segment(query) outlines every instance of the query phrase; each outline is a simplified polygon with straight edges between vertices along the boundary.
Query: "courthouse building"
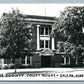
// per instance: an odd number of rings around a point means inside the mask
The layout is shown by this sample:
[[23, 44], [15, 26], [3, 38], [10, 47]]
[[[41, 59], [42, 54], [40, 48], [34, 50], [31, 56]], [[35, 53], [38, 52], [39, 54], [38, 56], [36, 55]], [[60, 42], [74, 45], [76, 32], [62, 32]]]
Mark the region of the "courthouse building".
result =
[[[29, 24], [30, 23], [31, 23], [33, 28], [30, 27], [30, 32], [32, 32], [32, 40], [35, 44], [35, 46], [36, 50], [34, 55], [29, 57], [25, 56], [25, 58], [23, 59], [16, 59], [16, 62], [19, 63], [20, 63], [25, 66], [29, 66], [29, 65], [35, 68], [36, 66], [36, 68], [45, 67], [57, 67], [61, 65], [71, 64], [70, 63], [70, 62], [68, 58], [64, 57], [64, 52], [59, 53], [58, 51], [57, 53], [56, 45], [57, 47], [55, 40], [56, 42], [55, 38], [57, 37], [54, 37], [53, 32], [53, 24], [55, 23], [56, 19], [56, 17], [43, 16], [31, 15], [24, 15], [24, 19], [25, 23]], [[11, 59], [1, 59], [3, 64], [7, 64], [11, 63]]]
[[[35, 44], [35, 46], [36, 50], [34, 55], [29, 58], [27, 59], [27, 58], [24, 60], [28, 59], [27, 60], [27, 62], [24, 61], [24, 65], [25, 63], [28, 64], [28, 63], [33, 67], [37, 67], [35, 68], [42, 67], [58, 67], [60, 65], [66, 65], [67, 61], [68, 62], [64, 56], [64, 52], [59, 53], [58, 51], [57, 53], [56, 45], [57, 47], [55, 40], [56, 42], [55, 38], [57, 37], [54, 37], [53, 32], [53, 25], [56, 21], [57, 20], [56, 17], [42, 16], [29, 15], [25, 15], [24, 18], [25, 22], [27, 23], [31, 23], [33, 27], [33, 28], [29, 30], [32, 32], [32, 40]], [[29, 59], [29, 62], [28, 60]]]

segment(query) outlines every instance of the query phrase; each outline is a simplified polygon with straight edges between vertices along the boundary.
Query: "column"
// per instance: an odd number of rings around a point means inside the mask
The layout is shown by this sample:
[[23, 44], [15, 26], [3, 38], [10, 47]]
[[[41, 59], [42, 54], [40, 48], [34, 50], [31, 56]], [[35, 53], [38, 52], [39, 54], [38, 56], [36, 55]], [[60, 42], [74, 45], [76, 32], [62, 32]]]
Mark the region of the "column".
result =
[[54, 28], [52, 26], [52, 39], [51, 37], [52, 43], [51, 41], [52, 45], [51, 49], [52, 47], [52, 50], [55, 50], [55, 46], [54, 37], [54, 30], [53, 32]]
[[27, 65], [27, 56], [25, 56], [25, 65]]
[[1, 59], [2, 63], [3, 65], [4, 63], [4, 59]]
[[84, 27], [82, 27], [82, 33], [84, 33]]
[[69, 62], [68, 62], [70, 66], [70, 56], [69, 58]]
[[39, 37], [40, 39], [39, 35], [40, 37], [39, 32], [39, 26], [41, 25], [37, 25], [37, 49], [38, 51], [40, 47], [40, 43], [39, 40], [40, 42]]
[[32, 65], [32, 56], [30, 56], [30, 65]]
[[66, 66], [66, 57], [64, 57], [64, 63]]
[[56, 50], [55, 49], [54, 37], [52, 37], [52, 50]]

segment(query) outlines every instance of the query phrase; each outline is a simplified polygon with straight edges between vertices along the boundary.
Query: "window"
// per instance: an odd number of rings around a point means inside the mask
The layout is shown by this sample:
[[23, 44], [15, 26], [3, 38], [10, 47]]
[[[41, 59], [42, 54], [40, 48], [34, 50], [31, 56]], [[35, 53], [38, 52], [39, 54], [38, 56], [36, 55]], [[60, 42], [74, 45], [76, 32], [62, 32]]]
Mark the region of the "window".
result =
[[40, 48], [49, 48], [49, 40], [40, 40]]
[[40, 48], [44, 48], [44, 41], [42, 39], [40, 42]]
[[50, 41], [46, 40], [45, 43], [45, 48], [48, 48], [48, 42]]
[[46, 25], [45, 26], [41, 25], [43, 26], [40, 26], [40, 39], [39, 37], [40, 41], [40, 45], [39, 45], [41, 49], [49, 48], [50, 35], [51, 30], [52, 28]]
[[22, 58], [22, 64], [26, 64], [24, 63], [30, 64], [30, 56], [29, 58], [28, 56], [26, 61], [25, 58]]
[[27, 64], [30, 64], [30, 57], [27, 57]]
[[49, 35], [51, 30], [50, 28], [42, 27], [40, 27], [40, 35]]
[[40, 34], [43, 35], [44, 35], [44, 28], [40, 28]]
[[45, 28], [45, 35], [49, 35], [49, 28]]

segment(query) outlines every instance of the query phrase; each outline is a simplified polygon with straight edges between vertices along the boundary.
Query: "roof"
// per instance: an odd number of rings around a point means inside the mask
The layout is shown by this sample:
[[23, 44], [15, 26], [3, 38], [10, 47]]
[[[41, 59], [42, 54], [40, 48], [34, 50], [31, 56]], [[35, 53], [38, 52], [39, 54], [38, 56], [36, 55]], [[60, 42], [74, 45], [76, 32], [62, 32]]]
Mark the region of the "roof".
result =
[[24, 19], [24, 22], [29, 23], [35, 24], [39, 24], [52, 25], [55, 23], [56, 19], [56, 17], [44, 16], [31, 15], [23, 15]]
[[24, 18], [30, 18], [39, 19], [43, 19], [52, 20], [56, 20], [56, 17], [46, 16], [33, 15], [24, 15]]
[[[56, 21], [57, 20], [56, 17], [46, 16], [33, 15], [29, 15], [21, 14], [19, 15], [24, 18], [24, 23], [27, 23], [38, 24], [51, 25], [53, 25]], [[0, 22], [1, 22], [3, 18], [8, 17], [8, 14], [7, 13], [3, 13], [3, 16], [1, 17]]]

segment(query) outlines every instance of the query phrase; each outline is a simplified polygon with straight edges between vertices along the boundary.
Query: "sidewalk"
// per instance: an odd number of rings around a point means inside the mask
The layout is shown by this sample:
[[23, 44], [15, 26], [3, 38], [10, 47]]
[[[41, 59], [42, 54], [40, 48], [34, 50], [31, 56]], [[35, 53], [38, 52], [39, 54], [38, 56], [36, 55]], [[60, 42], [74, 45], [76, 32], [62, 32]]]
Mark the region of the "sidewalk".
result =
[[[74, 71], [78, 72], [81, 72], [82, 71], [83, 73], [84, 69], [84, 68], [37, 68], [39, 69], [34, 68], [32, 69], [16, 69], [16, 72], [54, 72], [61, 73], [72, 72], [76, 72]], [[0, 73], [4, 73], [4, 74], [8, 73], [12, 73], [15, 72], [15, 69], [3, 69], [5, 70], [0, 70]]]

